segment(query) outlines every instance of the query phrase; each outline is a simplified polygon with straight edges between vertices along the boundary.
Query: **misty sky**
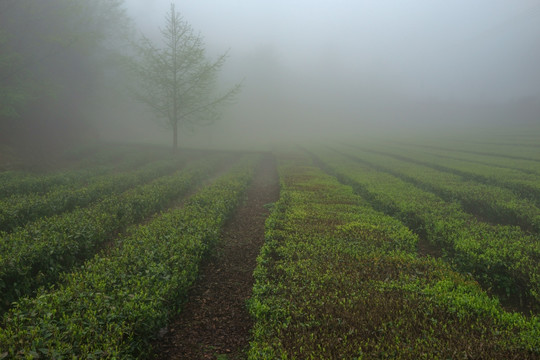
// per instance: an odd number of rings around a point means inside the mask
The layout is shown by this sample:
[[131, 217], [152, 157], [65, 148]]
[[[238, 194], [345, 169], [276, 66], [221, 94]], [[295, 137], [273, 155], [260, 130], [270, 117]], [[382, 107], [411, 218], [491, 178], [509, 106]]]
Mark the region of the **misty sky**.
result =
[[[218, 51], [231, 50], [230, 63], [241, 62], [241, 57], [254, 56], [261, 51], [273, 56], [278, 65], [299, 75], [331, 83], [333, 78], [347, 78], [365, 82], [374, 82], [375, 87], [385, 87], [417, 97], [449, 99], [469, 99], [492, 100], [540, 96], [540, 1], [526, 0], [381, 1], [319, 1], [281, 0], [277, 1], [219, 0], [198, 0], [194, 1], [176, 1], [177, 8], [191, 25], [204, 36], [209, 47]], [[130, 12], [147, 34], [159, 26], [170, 4], [169, 0], [126, 0]]]
[[[435, 130], [463, 125], [483, 126], [488, 123], [538, 123], [540, 106], [540, 0], [331, 0], [324, 1], [316, 0], [187, 0], [175, 2], [177, 10], [205, 39], [209, 53], [213, 57], [230, 49], [230, 56], [223, 71], [223, 82], [231, 84], [243, 80], [243, 90], [236, 103], [225, 114], [224, 119], [211, 128], [199, 130], [194, 134], [182, 133], [185, 142], [196, 144], [204, 142], [210, 145], [227, 138], [233, 145], [239, 142], [238, 136], [256, 143], [272, 138], [276, 139], [327, 136], [332, 134], [416, 131], [431, 128]], [[154, 40], [170, 4], [169, 0], [126, 0], [129, 15], [134, 18], [139, 29]]]

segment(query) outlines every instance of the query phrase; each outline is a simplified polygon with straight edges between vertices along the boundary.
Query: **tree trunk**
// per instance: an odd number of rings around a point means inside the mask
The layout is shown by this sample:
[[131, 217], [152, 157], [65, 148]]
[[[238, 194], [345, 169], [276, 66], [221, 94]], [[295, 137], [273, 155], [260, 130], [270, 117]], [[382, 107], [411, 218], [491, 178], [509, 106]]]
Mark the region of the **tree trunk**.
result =
[[173, 127], [173, 150], [172, 148], [173, 154], [176, 154], [178, 149], [178, 128], [177, 124], [174, 124]]

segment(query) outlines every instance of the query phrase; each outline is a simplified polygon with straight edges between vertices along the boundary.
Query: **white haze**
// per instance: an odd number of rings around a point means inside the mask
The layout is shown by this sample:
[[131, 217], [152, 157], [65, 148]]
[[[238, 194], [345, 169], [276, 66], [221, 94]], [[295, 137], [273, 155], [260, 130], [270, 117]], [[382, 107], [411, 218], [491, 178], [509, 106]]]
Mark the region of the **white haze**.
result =
[[[540, 1], [481, 0], [347, 1], [329, 1], [195, 0], [175, 2], [177, 10], [205, 39], [210, 57], [230, 49], [230, 56], [222, 76], [224, 85], [244, 80], [244, 88], [235, 105], [229, 108], [221, 121], [213, 127], [182, 136], [184, 143], [210, 145], [220, 142], [256, 144], [269, 139], [326, 136], [364, 132], [395, 132], [466, 125], [483, 126], [487, 124], [538, 124], [540, 117]], [[127, 9], [140, 31], [152, 38], [157, 38], [157, 32], [170, 5], [168, 0], [126, 0]], [[133, 115], [135, 127], [142, 127], [146, 120]], [[140, 128], [133, 133], [149, 134]], [[167, 138], [166, 132], [155, 138]]]

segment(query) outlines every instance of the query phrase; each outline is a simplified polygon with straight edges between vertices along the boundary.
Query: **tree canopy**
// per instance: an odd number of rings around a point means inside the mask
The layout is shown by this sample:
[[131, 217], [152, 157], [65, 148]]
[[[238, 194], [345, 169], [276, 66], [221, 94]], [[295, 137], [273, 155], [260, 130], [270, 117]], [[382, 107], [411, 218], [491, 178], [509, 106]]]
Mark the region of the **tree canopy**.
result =
[[227, 57], [227, 52], [213, 60], [207, 59], [203, 38], [195, 32], [188, 22], [175, 10], [175, 5], [171, 4], [170, 10], [165, 16], [165, 26], [161, 31], [162, 44], [156, 44], [143, 36], [141, 40], [134, 45], [138, 53], [131, 64], [138, 82], [134, 90], [134, 95], [136, 99], [149, 107], [157, 118], [162, 120], [173, 131], [173, 151], [177, 151], [178, 143], [178, 128], [192, 129], [198, 126], [214, 123], [220, 116], [222, 105], [233, 99], [240, 89], [239, 83], [221, 94], [216, 93], [218, 75]]

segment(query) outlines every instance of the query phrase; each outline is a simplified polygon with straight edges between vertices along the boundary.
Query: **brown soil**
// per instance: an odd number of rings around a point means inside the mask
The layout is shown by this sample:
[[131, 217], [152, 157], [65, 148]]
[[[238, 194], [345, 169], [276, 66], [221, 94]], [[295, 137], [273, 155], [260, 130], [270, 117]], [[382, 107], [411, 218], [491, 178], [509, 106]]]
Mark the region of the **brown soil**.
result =
[[246, 301], [250, 298], [253, 282], [253, 271], [256, 265], [256, 258], [264, 241], [264, 222], [269, 213], [263, 205], [277, 201], [279, 197], [279, 186], [274, 158], [266, 156], [260, 165], [247, 192], [247, 199], [237, 210], [225, 227], [220, 241], [213, 253], [201, 267], [199, 279], [192, 288], [187, 301], [180, 315], [170, 323], [162, 339], [154, 344], [154, 359], [242, 359], [249, 340], [252, 321], [246, 307]]
[[420, 235], [419, 238], [417, 245], [417, 254], [421, 257], [425, 257], [429, 256], [433, 257], [438, 258], [442, 257], [442, 249], [429, 242], [424, 236]]

